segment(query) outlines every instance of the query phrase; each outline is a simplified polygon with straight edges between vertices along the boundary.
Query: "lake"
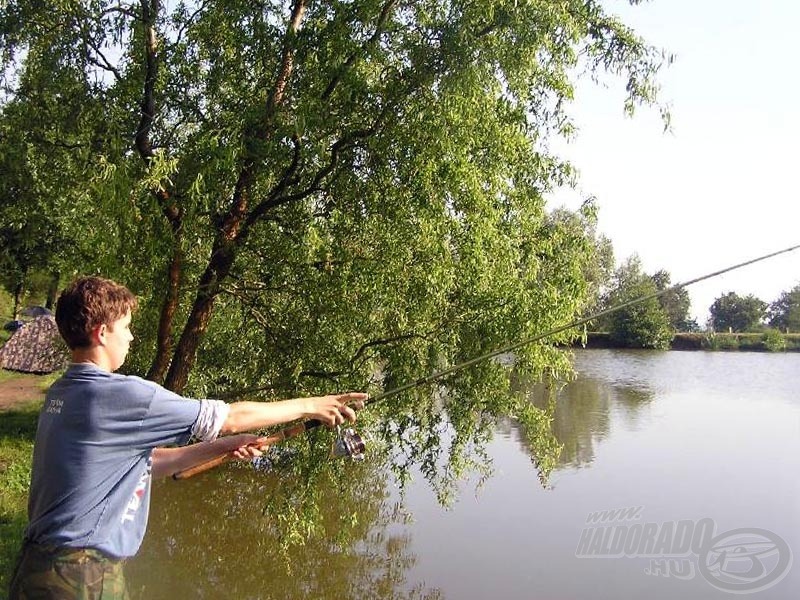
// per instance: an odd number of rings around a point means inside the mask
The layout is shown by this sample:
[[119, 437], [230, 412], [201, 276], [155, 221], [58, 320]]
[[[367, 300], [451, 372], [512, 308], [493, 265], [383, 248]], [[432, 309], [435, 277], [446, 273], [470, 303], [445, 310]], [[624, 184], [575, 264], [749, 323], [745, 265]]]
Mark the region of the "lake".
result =
[[[139, 556], [128, 564], [129, 588], [134, 599], [215, 598], [248, 599], [289, 598], [616, 599], [732, 598], [732, 594], [779, 600], [799, 597], [800, 573], [795, 559], [800, 543], [800, 354], [579, 350], [575, 352], [576, 379], [558, 390], [553, 429], [563, 448], [558, 465], [543, 485], [518, 428], [512, 421], [500, 425], [487, 448], [493, 473], [462, 480], [452, 504], [445, 510], [430, 487], [417, 472], [401, 498], [391, 473], [377, 460], [352, 465], [340, 487], [320, 491], [321, 505], [334, 530], [343, 506], [359, 508], [359, 523], [348, 526], [359, 535], [343, 542], [325, 538], [279, 554], [273, 515], [264, 514], [264, 499], [282, 485], [280, 474], [229, 467], [182, 482], [164, 481], [155, 485], [148, 535]], [[531, 390], [532, 402], [542, 402], [540, 390]]]

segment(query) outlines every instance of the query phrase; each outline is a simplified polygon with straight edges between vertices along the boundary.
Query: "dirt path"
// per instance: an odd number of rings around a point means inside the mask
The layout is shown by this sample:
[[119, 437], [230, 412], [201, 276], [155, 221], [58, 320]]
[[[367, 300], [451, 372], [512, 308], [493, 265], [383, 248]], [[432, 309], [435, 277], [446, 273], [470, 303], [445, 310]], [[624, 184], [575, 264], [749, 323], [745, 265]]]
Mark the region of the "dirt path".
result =
[[19, 374], [18, 376], [14, 375], [7, 379], [0, 381], [0, 410], [7, 410], [22, 406], [29, 404], [33, 401], [43, 397], [42, 383], [43, 377], [34, 375]]

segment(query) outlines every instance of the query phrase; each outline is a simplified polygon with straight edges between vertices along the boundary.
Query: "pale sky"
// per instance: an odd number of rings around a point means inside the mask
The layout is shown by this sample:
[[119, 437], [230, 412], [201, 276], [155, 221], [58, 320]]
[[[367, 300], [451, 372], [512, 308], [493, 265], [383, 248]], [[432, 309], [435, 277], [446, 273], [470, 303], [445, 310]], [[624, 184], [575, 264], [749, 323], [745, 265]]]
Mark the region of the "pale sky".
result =
[[[571, 113], [579, 130], [574, 141], [553, 144], [554, 149], [578, 168], [580, 175], [578, 191], [560, 190], [550, 198], [550, 205], [576, 208], [584, 197], [596, 195], [599, 208], [599, 230], [612, 240], [618, 262], [637, 252], [649, 274], [663, 268], [670, 272], [674, 284], [765, 254], [800, 243], [800, 197], [798, 180], [800, 133], [800, 57], [797, 29], [800, 24], [800, 2], [793, 0], [653, 0], [631, 8], [625, 0], [608, 0], [605, 4], [650, 43], [675, 55], [675, 62], [660, 74], [662, 100], [670, 106], [672, 129], [665, 134], [657, 109], [640, 108], [631, 120], [623, 112], [624, 90], [619, 85], [599, 86], [587, 80], [579, 86]], [[711, 303], [724, 293], [753, 294], [769, 303], [800, 282], [800, 254], [798, 250], [689, 287], [693, 316], [704, 326]]]

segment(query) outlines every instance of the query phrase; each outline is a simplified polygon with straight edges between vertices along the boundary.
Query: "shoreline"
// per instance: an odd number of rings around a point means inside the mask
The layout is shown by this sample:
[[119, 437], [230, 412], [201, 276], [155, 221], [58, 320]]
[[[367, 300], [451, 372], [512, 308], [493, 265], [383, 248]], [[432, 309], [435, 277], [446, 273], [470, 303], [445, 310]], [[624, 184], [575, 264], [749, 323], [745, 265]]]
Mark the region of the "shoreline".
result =
[[[782, 334], [777, 332], [759, 333], [675, 333], [667, 350], [684, 351], [771, 352], [800, 352], [800, 333]], [[585, 340], [576, 340], [570, 346], [590, 349], [638, 349], [634, 347], [617, 343], [608, 332], [588, 332]]]

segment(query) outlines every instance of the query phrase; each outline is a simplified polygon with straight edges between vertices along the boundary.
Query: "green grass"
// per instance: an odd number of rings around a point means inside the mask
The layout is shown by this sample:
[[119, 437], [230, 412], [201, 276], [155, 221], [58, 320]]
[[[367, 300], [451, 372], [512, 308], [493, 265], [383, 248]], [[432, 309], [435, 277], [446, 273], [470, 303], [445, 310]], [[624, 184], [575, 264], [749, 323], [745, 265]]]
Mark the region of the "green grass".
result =
[[37, 402], [22, 409], [0, 412], [0, 590], [6, 590], [27, 521], [27, 504], [32, 455], [36, 425], [40, 404]]
[[[19, 407], [9, 410], [0, 411], [0, 590], [6, 591], [27, 520], [27, 504], [32, 455], [38, 416], [42, 403], [42, 398], [40, 393], [37, 397], [26, 399]], [[43, 392], [53, 381], [57, 375], [43, 377], [16, 373], [0, 370], [0, 384], [13, 379], [30, 378], [36, 379], [39, 389]]]

